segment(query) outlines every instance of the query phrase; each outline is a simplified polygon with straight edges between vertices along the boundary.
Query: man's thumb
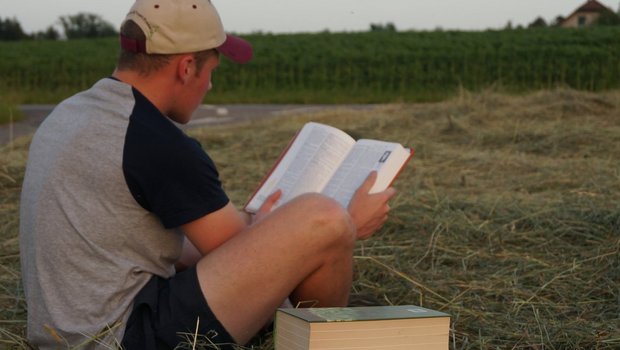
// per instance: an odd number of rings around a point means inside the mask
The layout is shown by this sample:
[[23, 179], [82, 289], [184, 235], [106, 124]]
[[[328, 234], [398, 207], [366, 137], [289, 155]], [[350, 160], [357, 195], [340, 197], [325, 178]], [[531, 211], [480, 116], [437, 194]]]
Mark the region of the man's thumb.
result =
[[377, 179], [377, 172], [375, 171], [371, 171], [367, 178], [365, 180], [360, 189], [363, 193], [369, 193], [371, 188], [373, 187]]

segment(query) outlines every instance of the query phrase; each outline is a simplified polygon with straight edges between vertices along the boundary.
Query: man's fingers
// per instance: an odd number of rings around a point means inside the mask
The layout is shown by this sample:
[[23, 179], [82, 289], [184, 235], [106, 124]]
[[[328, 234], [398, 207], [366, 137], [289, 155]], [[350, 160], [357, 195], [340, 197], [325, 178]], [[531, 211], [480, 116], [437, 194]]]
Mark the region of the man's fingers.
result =
[[282, 194], [282, 190], [279, 189], [276, 191], [268, 197], [267, 201], [271, 202], [274, 204], [281, 198]]
[[275, 204], [278, 202], [282, 195], [282, 191], [281, 190], [277, 190], [277, 191], [270, 195], [264, 202], [259, 210], [262, 212], [270, 212]]
[[387, 195], [388, 200], [395, 196], [397, 192], [397, 190], [395, 188], [391, 187], [385, 190], [386, 197]]
[[377, 179], [377, 172], [375, 171], [371, 171], [367, 178], [365, 180], [362, 184], [359, 189], [361, 192], [366, 194], [370, 192], [370, 190], [375, 183]]

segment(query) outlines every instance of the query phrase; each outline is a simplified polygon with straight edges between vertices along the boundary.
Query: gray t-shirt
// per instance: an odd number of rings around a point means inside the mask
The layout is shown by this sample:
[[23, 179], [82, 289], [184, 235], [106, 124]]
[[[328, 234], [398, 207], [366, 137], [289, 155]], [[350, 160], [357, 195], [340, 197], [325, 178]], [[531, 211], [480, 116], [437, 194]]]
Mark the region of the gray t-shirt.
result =
[[20, 246], [23, 282], [28, 309], [28, 340], [41, 349], [65, 348], [95, 339], [107, 345], [98, 345], [94, 340], [86, 348], [111, 348], [120, 343], [135, 296], [153, 275], [168, 277], [174, 275], [174, 264], [180, 255], [184, 235], [175, 228], [221, 208], [228, 203], [213, 163], [196, 141], [188, 137], [136, 90], [126, 84], [111, 78], [99, 80], [91, 89], [65, 100], [55, 108], [38, 129], [32, 141], [22, 192], [20, 214]]

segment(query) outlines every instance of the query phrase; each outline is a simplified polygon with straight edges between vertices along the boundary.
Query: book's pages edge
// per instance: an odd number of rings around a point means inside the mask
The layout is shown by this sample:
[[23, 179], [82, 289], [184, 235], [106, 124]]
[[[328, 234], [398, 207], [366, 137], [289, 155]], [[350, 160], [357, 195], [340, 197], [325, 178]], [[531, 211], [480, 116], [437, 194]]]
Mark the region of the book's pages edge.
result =
[[281, 350], [298, 350], [307, 349], [310, 342], [311, 327], [311, 323], [278, 309], [275, 316], [274, 323], [274, 334], [273, 336], [275, 349]]
[[410, 161], [413, 157], [415, 152], [415, 149], [407, 147], [404, 147], [405, 150], [409, 150], [409, 156], [403, 163], [400, 168], [395, 175], [391, 181], [388, 186], [388, 188], [392, 186], [395, 181], [403, 171], [406, 166]]

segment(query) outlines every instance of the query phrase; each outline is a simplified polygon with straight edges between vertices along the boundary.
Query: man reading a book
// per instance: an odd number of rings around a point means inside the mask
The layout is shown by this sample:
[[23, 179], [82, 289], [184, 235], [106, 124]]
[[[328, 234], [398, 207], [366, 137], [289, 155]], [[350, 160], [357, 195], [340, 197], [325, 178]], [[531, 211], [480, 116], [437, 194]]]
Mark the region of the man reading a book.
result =
[[246, 41], [225, 33], [218, 14], [209, 0], [136, 0], [121, 27], [121, 53], [114, 74], [97, 82], [93, 87], [61, 102], [42, 124], [32, 140], [22, 193], [20, 215], [20, 243], [23, 281], [28, 310], [28, 340], [39, 349], [74, 348], [172, 349], [182, 344], [217, 344], [222, 348], [248, 342], [271, 318], [284, 299], [316, 306], [345, 306], [352, 282], [353, 249], [356, 240], [369, 238], [386, 220], [394, 189], [368, 194], [376, 175], [370, 175], [357, 192], [347, 209], [320, 194], [305, 194], [273, 210], [281, 192], [273, 193], [253, 217], [237, 210], [222, 188], [215, 165], [197, 142], [187, 136], [172, 122], [187, 123], [205, 95], [212, 88], [211, 77], [223, 56], [241, 64], [250, 60], [253, 51]]

